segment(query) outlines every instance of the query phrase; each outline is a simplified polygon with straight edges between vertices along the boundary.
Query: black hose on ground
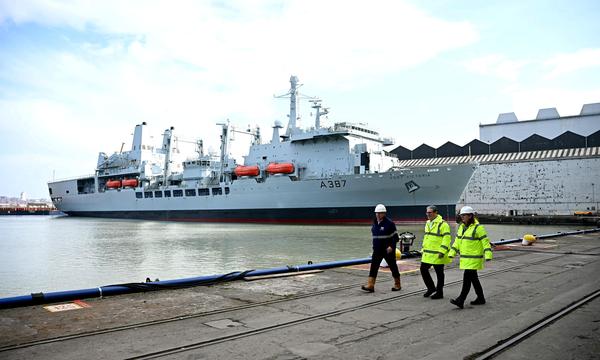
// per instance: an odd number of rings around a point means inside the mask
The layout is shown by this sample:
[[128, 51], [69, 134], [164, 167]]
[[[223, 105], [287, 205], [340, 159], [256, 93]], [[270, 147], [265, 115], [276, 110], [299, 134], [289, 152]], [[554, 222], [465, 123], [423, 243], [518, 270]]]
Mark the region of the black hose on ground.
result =
[[230, 281], [242, 279], [249, 273], [255, 270], [247, 270], [239, 272], [239, 271], [227, 273], [213, 279], [207, 280], [200, 280], [187, 283], [184, 285], [180, 285], [148, 282], [116, 284], [104, 286], [104, 288], [117, 286], [124, 287], [140, 292], [144, 292], [168, 289], [176, 289], [187, 288], [197, 286], [207, 286], [212, 285], [226, 281]]

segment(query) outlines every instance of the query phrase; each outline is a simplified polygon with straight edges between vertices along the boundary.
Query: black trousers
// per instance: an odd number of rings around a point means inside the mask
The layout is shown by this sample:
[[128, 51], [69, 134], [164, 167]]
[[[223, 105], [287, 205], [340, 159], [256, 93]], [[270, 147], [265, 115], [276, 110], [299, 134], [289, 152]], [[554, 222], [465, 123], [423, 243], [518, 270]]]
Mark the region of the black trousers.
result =
[[380, 252], [375, 250], [372, 255], [372, 259], [369, 273], [369, 277], [373, 277], [376, 278], [382, 259], [385, 259], [392, 273], [394, 278], [401, 277], [396, 263], [396, 259], [395, 250], [388, 254], [386, 251]]
[[470, 290], [472, 284], [476, 294], [479, 299], [484, 299], [484, 295], [482, 287], [480, 282], [478, 276], [477, 270], [464, 270], [463, 283], [461, 292], [458, 299], [465, 301], [468, 294]]
[[[424, 282], [428, 290], [434, 290], [441, 293], [443, 292], [444, 283], [445, 279], [444, 270], [444, 264], [430, 264], [421, 262], [420, 271]], [[437, 279], [437, 287], [435, 286], [431, 276], [429, 272], [429, 269], [432, 265], [436, 273]]]

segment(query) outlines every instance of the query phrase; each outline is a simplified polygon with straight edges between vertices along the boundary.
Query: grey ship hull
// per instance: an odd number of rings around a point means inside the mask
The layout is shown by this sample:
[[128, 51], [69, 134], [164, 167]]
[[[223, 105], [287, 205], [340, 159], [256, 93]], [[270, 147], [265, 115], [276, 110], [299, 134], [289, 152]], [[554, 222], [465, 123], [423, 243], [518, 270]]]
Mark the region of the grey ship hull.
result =
[[[286, 175], [269, 177], [263, 183], [251, 178], [238, 179], [227, 185], [221, 185], [222, 194], [204, 196], [154, 197], [156, 190], [163, 194], [163, 189], [124, 189], [82, 194], [77, 191], [77, 179], [49, 183], [56, 207], [65, 213], [74, 216], [178, 221], [222, 222], [337, 224], [352, 223], [368, 223], [372, 221], [374, 206], [379, 203], [385, 204], [392, 219], [396, 221], [419, 221], [423, 219], [425, 206], [433, 204], [438, 206], [443, 216], [454, 215], [456, 203], [476, 168], [472, 164], [404, 169], [399, 171], [359, 175], [346, 175], [320, 179], [293, 180]], [[152, 197], [146, 197], [151, 191]]]

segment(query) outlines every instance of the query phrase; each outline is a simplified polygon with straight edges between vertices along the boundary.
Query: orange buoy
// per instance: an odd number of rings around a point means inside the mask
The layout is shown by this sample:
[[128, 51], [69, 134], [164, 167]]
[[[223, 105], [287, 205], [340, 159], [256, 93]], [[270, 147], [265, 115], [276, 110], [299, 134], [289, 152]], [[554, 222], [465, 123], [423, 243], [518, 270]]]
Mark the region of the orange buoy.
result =
[[106, 182], [106, 187], [110, 189], [119, 188], [121, 187], [121, 180], [110, 180]]
[[136, 179], [124, 179], [122, 182], [122, 186], [125, 187], [137, 187], [138, 185], [138, 180]]
[[293, 173], [295, 169], [293, 163], [270, 163], [267, 167], [267, 171], [271, 174], [288, 174]]
[[238, 176], [258, 176], [260, 172], [259, 166], [255, 165], [256, 166], [237, 166], [234, 171], [235, 175]]

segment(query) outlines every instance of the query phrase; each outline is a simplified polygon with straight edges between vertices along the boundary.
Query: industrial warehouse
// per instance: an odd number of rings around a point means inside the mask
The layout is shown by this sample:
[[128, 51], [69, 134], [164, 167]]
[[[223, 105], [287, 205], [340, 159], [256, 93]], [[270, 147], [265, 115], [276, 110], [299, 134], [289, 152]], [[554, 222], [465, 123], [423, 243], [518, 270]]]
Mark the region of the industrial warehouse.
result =
[[555, 108], [539, 110], [536, 119], [519, 121], [514, 113], [500, 114], [496, 123], [479, 125], [480, 137], [461, 147], [449, 141], [436, 149], [423, 143], [412, 151], [400, 146], [391, 151], [398, 156], [402, 168], [430, 166], [444, 166], [473, 162], [480, 164], [461, 195], [457, 208], [468, 204], [478, 209], [479, 214], [512, 216], [517, 215], [552, 215], [597, 214], [600, 198], [600, 103], [584, 105], [579, 115], [561, 117]]

